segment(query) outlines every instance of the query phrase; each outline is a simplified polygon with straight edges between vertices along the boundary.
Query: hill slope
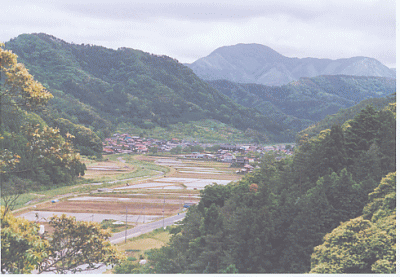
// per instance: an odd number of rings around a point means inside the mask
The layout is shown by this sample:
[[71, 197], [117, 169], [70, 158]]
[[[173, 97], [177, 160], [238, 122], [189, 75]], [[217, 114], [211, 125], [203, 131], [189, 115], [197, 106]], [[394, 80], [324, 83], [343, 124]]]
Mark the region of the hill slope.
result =
[[212, 86], [232, 99], [243, 106], [256, 108], [264, 114], [272, 115], [277, 118], [286, 118], [282, 121], [296, 118], [302, 124], [309, 124], [310, 121], [319, 121], [323, 119], [328, 115], [336, 113], [342, 108], [347, 108], [356, 104], [365, 99], [376, 98], [393, 94], [396, 90], [396, 84], [395, 79], [379, 77], [369, 77], [336, 75], [337, 76], [321, 76], [310, 78], [301, 78], [297, 81], [283, 86], [278, 87], [266, 86], [258, 84], [239, 84], [224, 80], [208, 81]]
[[396, 78], [395, 72], [376, 60], [368, 57], [355, 57], [344, 59], [333, 60], [329, 59], [305, 58], [292, 58], [286, 57], [266, 46], [258, 44], [238, 44], [233, 46], [225, 46], [217, 49], [209, 55], [198, 60], [191, 64], [186, 64], [201, 78], [207, 80], [216, 80], [223, 79], [239, 83], [253, 83], [273, 86], [286, 84], [302, 77], [313, 77], [321, 75], [343, 75], [370, 76]]
[[297, 136], [297, 140], [306, 135], [310, 137], [316, 136], [321, 131], [329, 128], [333, 125], [342, 125], [347, 121], [355, 117], [355, 115], [365, 108], [369, 105], [373, 106], [376, 110], [381, 110], [386, 107], [390, 103], [396, 103], [396, 95], [390, 95], [386, 97], [376, 98], [372, 98], [364, 100], [357, 104], [351, 107], [344, 109], [340, 109], [337, 113], [327, 116], [322, 120], [318, 122], [299, 132]]
[[[114, 50], [98, 46], [82, 45], [71, 44], [46, 34], [24, 34], [6, 43], [6, 48], [12, 50], [26, 66], [35, 77], [52, 91], [58, 91], [51, 103], [52, 107], [60, 113], [66, 114], [72, 122], [94, 127], [96, 131], [103, 132], [101, 119], [105, 125], [117, 125], [124, 122], [145, 128], [151, 128], [158, 125], [164, 127], [174, 123], [205, 119], [214, 119], [233, 126], [242, 130], [252, 129], [267, 135], [269, 139], [276, 140], [281, 136], [286, 128], [278, 124], [268, 117], [255, 110], [240, 106], [199, 78], [188, 68], [169, 57], [152, 55], [141, 51], [125, 48]], [[78, 113], [74, 110], [78, 107]]]

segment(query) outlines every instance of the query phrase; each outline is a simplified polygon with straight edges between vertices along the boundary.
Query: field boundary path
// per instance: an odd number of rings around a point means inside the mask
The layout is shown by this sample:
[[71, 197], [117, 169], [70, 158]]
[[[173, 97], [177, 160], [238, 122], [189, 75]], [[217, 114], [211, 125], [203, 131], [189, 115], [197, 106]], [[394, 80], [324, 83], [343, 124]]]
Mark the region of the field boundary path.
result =
[[113, 234], [109, 239], [110, 243], [116, 244], [125, 241], [125, 232], [126, 234], [126, 239], [137, 237], [141, 235], [152, 231], [156, 229], [172, 225], [179, 221], [180, 221], [185, 217], [186, 213], [187, 212], [182, 212], [184, 213], [180, 213], [177, 215], [173, 216], [156, 221], [155, 221], [145, 224], [140, 225], [130, 229]]
[[[156, 229], [168, 226], [175, 224], [175, 222], [180, 221], [186, 216], [186, 212], [185, 212], [172, 216], [159, 220], [144, 224], [135, 227], [130, 229], [126, 230], [126, 239], [137, 237], [143, 234], [148, 233]], [[125, 231], [121, 231], [123, 232], [116, 233], [112, 235], [109, 239], [110, 243], [116, 244], [125, 241]]]

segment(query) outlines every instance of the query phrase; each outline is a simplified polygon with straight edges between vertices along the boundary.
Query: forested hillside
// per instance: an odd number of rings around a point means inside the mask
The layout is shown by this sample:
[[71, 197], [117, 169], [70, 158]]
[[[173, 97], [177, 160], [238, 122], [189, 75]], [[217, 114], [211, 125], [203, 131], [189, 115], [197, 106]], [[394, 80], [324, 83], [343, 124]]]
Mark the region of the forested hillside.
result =
[[145, 129], [160, 126], [166, 127], [170, 124], [205, 119], [214, 119], [245, 131], [249, 129], [264, 134], [267, 140], [279, 140], [290, 127], [275, 121], [275, 119], [261, 113], [257, 110], [240, 106], [196, 76], [191, 70], [172, 58], [153, 55], [137, 50], [125, 48], [114, 50], [98, 46], [70, 44], [46, 34], [19, 35], [5, 44], [7, 48], [16, 53], [32, 74], [56, 96], [49, 103], [52, 114], [57, 114], [75, 124], [82, 124], [94, 130], [99, 137], [104, 137], [120, 123], [128, 123]]
[[[277, 160], [273, 154], [266, 155], [259, 170], [234, 184], [208, 186], [201, 192], [202, 198], [198, 205], [190, 208], [179, 233], [173, 236], [168, 246], [148, 253], [149, 264], [139, 272], [174, 273], [301, 273], [309, 272], [311, 268], [311, 256], [315, 247], [324, 243], [322, 247], [316, 248], [312, 263], [314, 272], [329, 272], [329, 265], [318, 265], [325, 262], [329, 251], [336, 251], [334, 244], [340, 243], [340, 236], [345, 231], [334, 231], [336, 227], [351, 229], [352, 219], [363, 216], [364, 220], [372, 220], [362, 229], [367, 231], [362, 246], [371, 241], [379, 242], [379, 238], [374, 237], [377, 231], [390, 245], [381, 245], [389, 254], [383, 257], [375, 250], [365, 256], [365, 264], [362, 268], [362, 273], [395, 273], [395, 256], [392, 252], [396, 237], [390, 222], [385, 219], [386, 214], [377, 213], [380, 204], [392, 221], [393, 218], [393, 192], [386, 202], [383, 191], [387, 188], [387, 178], [392, 180], [396, 169], [395, 103], [379, 111], [369, 105], [344, 125], [334, 125], [312, 138], [304, 135], [293, 157]], [[355, 272], [351, 266], [344, 272]], [[317, 268], [325, 268], [325, 271], [317, 271]], [[384, 205], [390, 205], [390, 210]], [[362, 219], [354, 219], [358, 222]]]
[[316, 136], [319, 132], [328, 128], [333, 125], [343, 125], [346, 121], [351, 119], [363, 109], [369, 105], [373, 106], [375, 109], [380, 110], [386, 107], [390, 103], [396, 102], [396, 96], [397, 95], [393, 94], [386, 97], [374, 98], [366, 99], [355, 105], [349, 108], [344, 109], [340, 109], [337, 113], [328, 115], [322, 120], [308, 127], [301, 131], [297, 135], [297, 139], [299, 139], [306, 134], [311, 137]]
[[301, 78], [297, 81], [281, 86], [267, 86], [259, 84], [245, 84], [233, 83], [225, 80], [209, 81], [212, 86], [236, 102], [246, 107], [254, 107], [262, 113], [276, 117], [281, 122], [287, 122], [287, 124], [297, 124], [302, 129], [297, 129], [298, 132], [303, 129], [312, 122], [317, 122], [332, 114], [336, 113], [341, 109], [350, 107], [366, 99], [383, 97], [393, 94], [396, 89], [396, 80], [390, 78], [336, 75], [334, 76], [321, 76], [310, 78]]

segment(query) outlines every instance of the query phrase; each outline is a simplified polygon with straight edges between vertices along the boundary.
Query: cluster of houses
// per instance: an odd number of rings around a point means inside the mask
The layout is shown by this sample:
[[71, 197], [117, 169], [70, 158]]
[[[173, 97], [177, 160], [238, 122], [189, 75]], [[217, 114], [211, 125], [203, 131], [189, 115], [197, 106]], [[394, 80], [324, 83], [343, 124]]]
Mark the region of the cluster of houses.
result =
[[183, 148], [190, 146], [198, 145], [194, 142], [188, 142], [173, 138], [173, 139], [168, 141], [164, 140], [149, 138], [142, 138], [128, 134], [120, 134], [116, 133], [110, 138], [106, 138], [103, 144], [103, 154], [109, 154], [124, 153], [129, 154], [134, 153], [145, 154], [154, 148], [154, 152], [169, 152], [173, 149], [179, 146]]
[[[189, 159], [203, 159], [229, 163], [233, 166], [242, 168], [237, 173], [245, 173], [250, 172], [254, 169], [253, 165], [259, 161], [266, 152], [273, 151], [282, 154], [277, 156], [277, 160], [281, 158], [285, 155], [293, 155], [293, 145], [258, 146], [249, 144], [220, 144], [218, 149], [212, 153], [208, 152], [193, 152], [182, 156]], [[183, 149], [193, 146], [200, 146], [204, 149], [213, 146], [212, 144], [205, 144], [176, 139], [164, 140], [149, 138], [142, 138], [128, 134], [122, 134], [116, 133], [110, 138], [106, 138], [103, 144], [103, 154], [127, 153], [128, 154], [132, 153], [145, 154], [149, 152], [169, 152], [173, 149], [179, 146]]]

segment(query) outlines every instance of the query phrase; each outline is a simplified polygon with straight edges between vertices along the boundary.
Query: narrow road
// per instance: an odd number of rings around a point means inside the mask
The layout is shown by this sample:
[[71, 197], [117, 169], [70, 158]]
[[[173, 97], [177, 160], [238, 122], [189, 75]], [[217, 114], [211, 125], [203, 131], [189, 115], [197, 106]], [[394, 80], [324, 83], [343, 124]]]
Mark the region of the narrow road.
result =
[[[126, 231], [126, 238], [128, 239], [134, 237], [141, 236], [139, 235], [144, 234], [152, 231], [159, 228], [163, 227], [163, 219], [156, 221], [138, 226], [133, 228]], [[176, 222], [181, 220], [185, 217], [186, 213], [187, 212], [182, 212], [184, 213], [179, 213], [179, 215], [172, 216], [164, 219], [164, 227], [172, 225]], [[125, 231], [121, 231], [123, 232], [116, 233], [111, 236], [109, 240], [111, 243], [115, 244], [126, 241], [125, 240]]]

